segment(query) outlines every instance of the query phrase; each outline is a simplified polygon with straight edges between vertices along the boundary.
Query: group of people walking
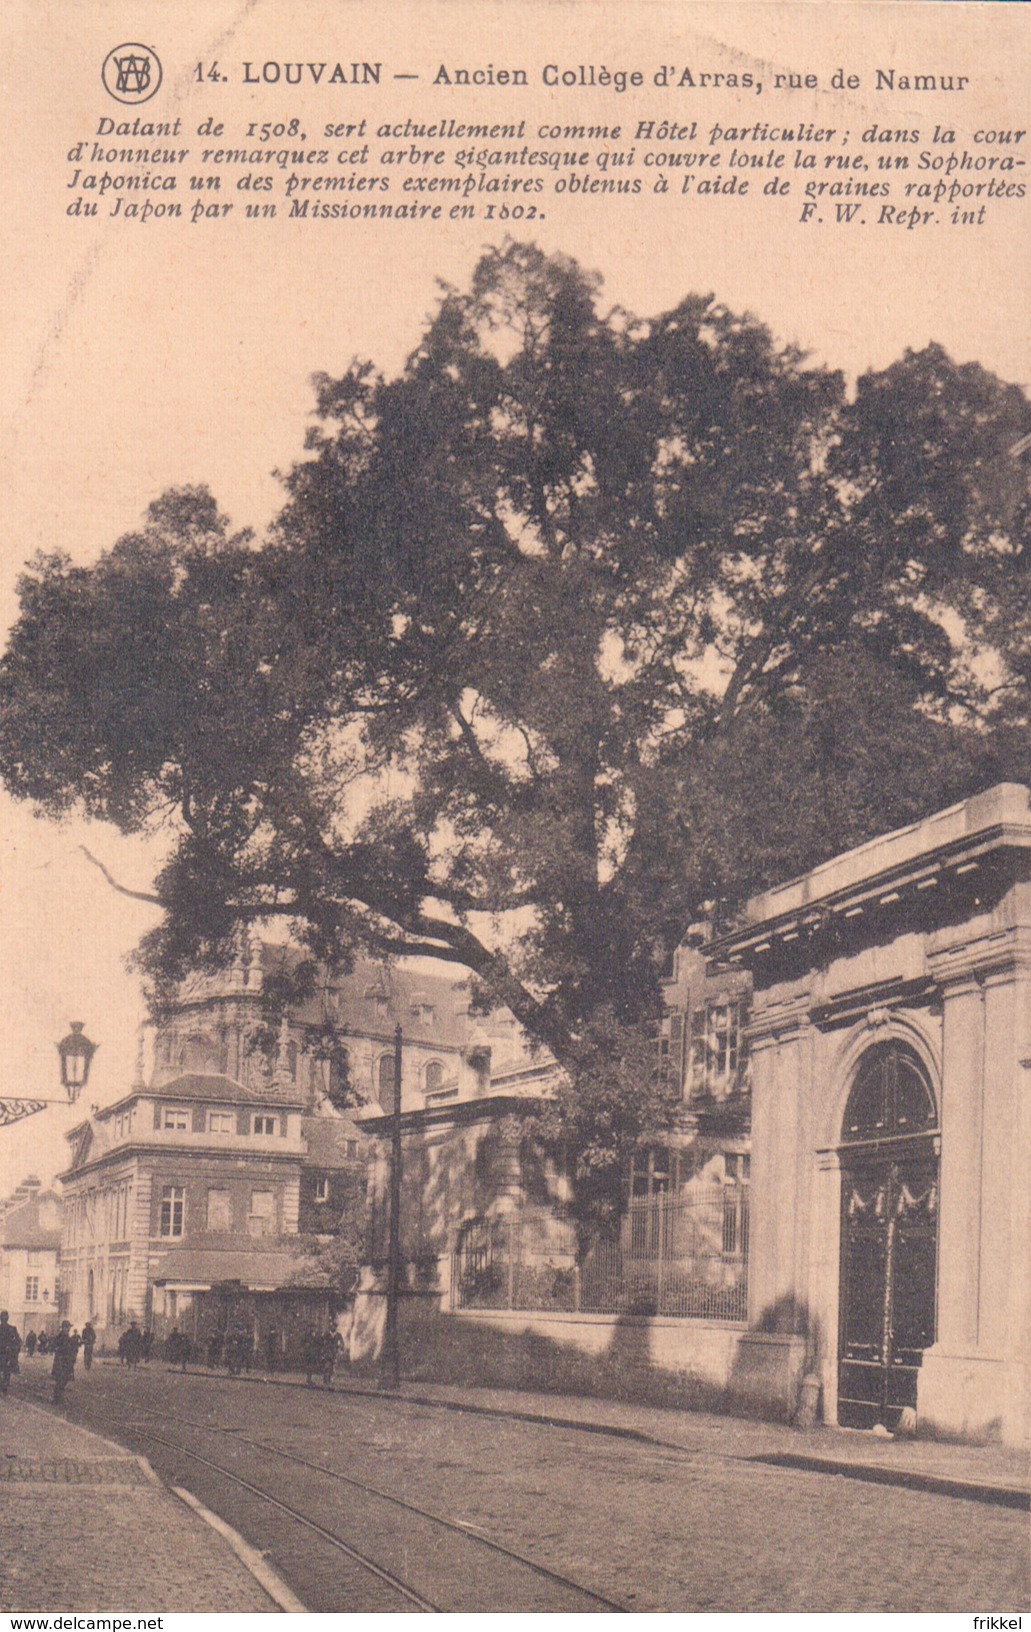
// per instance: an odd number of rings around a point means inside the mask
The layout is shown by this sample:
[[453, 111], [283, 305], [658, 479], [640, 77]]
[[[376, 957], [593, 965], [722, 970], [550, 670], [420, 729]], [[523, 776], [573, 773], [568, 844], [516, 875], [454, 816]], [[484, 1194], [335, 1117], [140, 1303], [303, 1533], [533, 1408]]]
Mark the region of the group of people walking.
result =
[[153, 1349], [154, 1335], [150, 1329], [142, 1330], [134, 1319], [118, 1339], [117, 1350], [120, 1363], [131, 1369], [135, 1369], [141, 1361], [149, 1363]]
[[[83, 1353], [85, 1369], [90, 1370], [97, 1335], [91, 1323], [87, 1322], [81, 1333], [73, 1330], [70, 1321], [63, 1320], [56, 1334], [47, 1336], [46, 1344], [33, 1332], [29, 1333], [24, 1347], [30, 1357], [37, 1351], [52, 1356], [51, 1374], [54, 1386], [53, 1399], [59, 1403], [72, 1379], [77, 1358], [81, 1347]], [[8, 1311], [0, 1311], [0, 1394], [8, 1394], [11, 1376], [18, 1372], [22, 1341], [17, 1328], [10, 1323]]]
[[307, 1385], [312, 1387], [315, 1376], [320, 1376], [326, 1388], [331, 1386], [335, 1369], [342, 1347], [342, 1340], [339, 1332], [335, 1330], [321, 1332], [311, 1327], [305, 1338], [303, 1356]]
[[[80, 1349], [85, 1370], [90, 1371], [97, 1338], [92, 1322], [87, 1322], [79, 1333], [65, 1319], [55, 1335], [29, 1333], [24, 1344], [26, 1354], [52, 1355], [53, 1398], [59, 1403], [73, 1378]], [[254, 1330], [241, 1326], [227, 1331], [216, 1328], [201, 1342], [209, 1371], [223, 1365], [230, 1376], [253, 1370], [256, 1348]], [[343, 1346], [341, 1336], [336, 1330], [321, 1331], [311, 1326], [303, 1338], [301, 1359], [309, 1387], [318, 1376], [329, 1387]], [[18, 1372], [23, 1339], [5, 1311], [0, 1311], [0, 1394], [7, 1395], [11, 1376]], [[120, 1364], [131, 1370], [151, 1359], [154, 1338], [151, 1330], [142, 1330], [134, 1319], [118, 1339], [117, 1350]], [[175, 1328], [164, 1341], [164, 1357], [170, 1366], [178, 1365], [184, 1372], [196, 1346], [189, 1336]], [[261, 1348], [265, 1372], [275, 1372], [284, 1360], [279, 1333], [271, 1328], [262, 1335]]]

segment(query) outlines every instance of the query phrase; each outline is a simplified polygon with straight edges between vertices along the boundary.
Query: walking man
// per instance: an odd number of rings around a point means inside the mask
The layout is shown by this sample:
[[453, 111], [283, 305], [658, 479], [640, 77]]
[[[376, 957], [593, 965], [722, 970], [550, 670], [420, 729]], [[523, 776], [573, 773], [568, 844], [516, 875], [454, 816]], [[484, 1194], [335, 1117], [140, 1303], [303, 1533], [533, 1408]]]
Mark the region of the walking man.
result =
[[80, 1343], [78, 1335], [72, 1333], [71, 1323], [65, 1319], [53, 1343], [53, 1354], [52, 1375], [54, 1386], [53, 1398], [55, 1403], [61, 1403], [66, 1388], [72, 1380]]
[[123, 1354], [126, 1366], [130, 1369], [134, 1369], [138, 1366], [142, 1352], [142, 1333], [134, 1319], [122, 1336], [120, 1343], [120, 1349]]
[[21, 1347], [21, 1340], [17, 1329], [9, 1323], [8, 1311], [0, 1311], [0, 1394], [7, 1395], [11, 1374], [18, 1370], [18, 1357]]
[[91, 1321], [87, 1321], [82, 1331], [81, 1338], [83, 1354], [84, 1368], [87, 1372], [91, 1369], [94, 1349], [96, 1342], [96, 1333]]

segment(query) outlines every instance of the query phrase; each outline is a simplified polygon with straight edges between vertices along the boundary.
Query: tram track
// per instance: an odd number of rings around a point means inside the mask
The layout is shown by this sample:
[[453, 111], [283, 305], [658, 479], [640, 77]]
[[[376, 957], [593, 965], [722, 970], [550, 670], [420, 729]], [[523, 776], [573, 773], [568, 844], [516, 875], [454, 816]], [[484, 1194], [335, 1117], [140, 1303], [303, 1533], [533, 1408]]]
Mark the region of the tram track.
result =
[[[335, 1485], [345, 1486], [370, 1501], [382, 1503], [410, 1517], [428, 1524], [469, 1548], [484, 1550], [574, 1600], [558, 1606], [571, 1613], [589, 1608], [603, 1612], [626, 1613], [626, 1607], [479, 1531], [368, 1482], [305, 1457], [265, 1439], [258, 1440], [236, 1429], [160, 1411], [135, 1400], [132, 1418], [105, 1411], [92, 1399], [88, 1410], [81, 1411], [84, 1418], [116, 1426], [123, 1441], [135, 1435], [203, 1467], [296, 1522], [402, 1598], [406, 1604], [424, 1612], [449, 1612], [452, 1606], [439, 1604], [386, 1566], [361, 1551], [336, 1532], [221, 1462], [147, 1426], [141, 1417], [156, 1422], [169, 1422], [246, 1447], [263, 1456], [271, 1455]], [[47, 1400], [42, 1390], [33, 1390], [39, 1400]]]

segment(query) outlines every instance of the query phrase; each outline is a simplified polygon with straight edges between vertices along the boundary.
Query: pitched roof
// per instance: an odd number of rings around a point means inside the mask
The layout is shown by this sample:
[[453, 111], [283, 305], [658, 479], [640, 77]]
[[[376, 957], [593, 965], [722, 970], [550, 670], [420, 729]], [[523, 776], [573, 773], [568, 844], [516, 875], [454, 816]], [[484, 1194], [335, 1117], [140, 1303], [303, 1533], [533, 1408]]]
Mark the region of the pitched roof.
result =
[[41, 1213], [55, 1213], [60, 1204], [54, 1192], [42, 1192], [10, 1207], [0, 1218], [0, 1248], [59, 1251], [61, 1240], [60, 1222], [49, 1228], [44, 1222]]
[[164, 1081], [159, 1086], [140, 1093], [141, 1097], [166, 1099], [211, 1101], [296, 1108], [300, 1101], [296, 1090], [271, 1085], [267, 1091], [255, 1090], [224, 1074], [190, 1072]]

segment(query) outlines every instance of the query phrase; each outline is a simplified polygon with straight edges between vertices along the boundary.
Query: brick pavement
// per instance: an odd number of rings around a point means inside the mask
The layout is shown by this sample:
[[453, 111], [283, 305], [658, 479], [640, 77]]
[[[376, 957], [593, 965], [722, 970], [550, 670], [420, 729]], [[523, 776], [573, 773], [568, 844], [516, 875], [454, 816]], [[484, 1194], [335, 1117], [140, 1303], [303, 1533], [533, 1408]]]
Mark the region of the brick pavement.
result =
[[885, 1481], [902, 1485], [929, 1481], [958, 1490], [967, 1485], [973, 1491], [1027, 1494], [1031, 1483], [1031, 1457], [1027, 1452], [998, 1445], [976, 1445], [925, 1439], [885, 1438], [866, 1432], [819, 1426], [807, 1430], [724, 1415], [646, 1406], [606, 1399], [420, 1382], [402, 1386], [405, 1397], [575, 1423], [639, 1434], [686, 1449], [701, 1450], [753, 1460], [783, 1460], [787, 1466], [796, 1459], [858, 1474], [879, 1473], [889, 1476]]
[[[929, 1439], [881, 1437], [872, 1433], [818, 1425], [808, 1430], [720, 1414], [648, 1406], [604, 1398], [419, 1381], [402, 1384], [401, 1395], [410, 1401], [445, 1404], [461, 1409], [521, 1416], [643, 1436], [685, 1449], [848, 1473], [897, 1485], [1000, 1497], [1002, 1505], [1027, 1505], [1031, 1488], [1031, 1453], [997, 1444], [979, 1445]], [[380, 1394], [386, 1391], [338, 1371], [335, 1388]], [[238, 1382], [269, 1381], [286, 1386], [305, 1386], [302, 1378], [255, 1374]]]
[[37, 1613], [276, 1612], [278, 1606], [222, 1538], [158, 1481], [143, 1462], [130, 1452], [12, 1394], [0, 1401], [0, 1508], [4, 1541], [0, 1550], [0, 1611]]

